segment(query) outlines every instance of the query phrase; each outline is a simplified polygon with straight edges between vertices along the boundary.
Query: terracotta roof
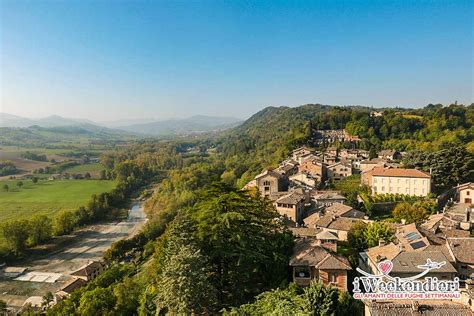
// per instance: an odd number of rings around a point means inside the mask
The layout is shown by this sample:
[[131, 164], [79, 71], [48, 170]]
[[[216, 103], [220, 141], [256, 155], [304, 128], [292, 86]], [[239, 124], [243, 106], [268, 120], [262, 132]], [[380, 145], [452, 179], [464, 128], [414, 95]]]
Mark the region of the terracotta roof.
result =
[[394, 244], [395, 243], [389, 243], [389, 244], [382, 246], [378, 246], [370, 248], [366, 251], [367, 256], [368, 256], [373, 263], [377, 263], [382, 260], [386, 259], [391, 260], [397, 256], [401, 251], [399, 246]]
[[415, 169], [403, 169], [399, 168], [387, 169], [379, 168], [375, 168], [371, 170], [372, 176], [400, 177], [421, 178], [431, 178], [431, 177], [428, 173]]
[[329, 231], [320, 231], [316, 236], [317, 239], [320, 240], [338, 240], [338, 237], [331, 232]]
[[289, 227], [290, 231], [292, 232], [295, 237], [317, 237], [319, 232], [319, 230], [314, 228], [304, 227]]
[[263, 177], [267, 175], [269, 175], [276, 178], [280, 178], [282, 176], [277, 172], [273, 171], [275, 170], [268, 169], [270, 170], [266, 170], [256, 176], [255, 175], [255, 179], [257, 179]]
[[457, 261], [470, 264], [474, 264], [474, 238], [448, 238], [447, 242], [449, 247]]
[[308, 226], [314, 226], [319, 219], [320, 218], [320, 214], [316, 212], [307, 217], [303, 220], [304, 224]]
[[70, 294], [71, 293], [75, 290], [81, 287], [87, 283], [86, 281], [80, 278], [76, 278], [65, 285], [59, 290]]
[[435, 251], [438, 252], [442, 252], [445, 256], [450, 262], [454, 262], [454, 259], [449, 250], [446, 244], [442, 244], [444, 245], [430, 245], [427, 247], [425, 249], [426, 252], [431, 252]]
[[393, 149], [389, 149], [385, 150], [381, 150], [378, 154], [379, 155], [392, 155], [396, 153], [397, 151]]
[[317, 269], [330, 270], [336, 269], [341, 270], [352, 270], [352, 269], [348, 260], [348, 259], [340, 255], [337, 255], [333, 253], [329, 253], [316, 267]]
[[304, 195], [302, 195], [296, 192], [292, 192], [290, 193], [285, 195], [281, 197], [276, 200], [277, 203], [288, 204], [295, 205], [304, 201]]
[[317, 200], [319, 199], [323, 200], [332, 199], [337, 200], [345, 200], [346, 198], [337, 191], [333, 191], [321, 192], [321, 191], [312, 194], [313, 199]]
[[402, 252], [397, 255], [392, 261], [393, 264], [392, 273], [419, 273], [424, 271], [416, 266], [426, 264], [428, 258], [434, 262], [445, 262], [447, 263], [439, 268], [440, 269], [433, 270], [433, 273], [456, 273], [457, 271], [449, 261], [447, 257], [440, 251], [424, 251], [420, 252]]
[[346, 213], [352, 210], [353, 208], [350, 206], [339, 203], [335, 203], [325, 208], [326, 213], [331, 213], [336, 215], [337, 216], [341, 216]]
[[429, 230], [430, 230], [437, 227], [434, 226], [436, 226], [440, 223], [444, 216], [443, 212], [439, 214], [434, 214], [429, 216], [428, 219], [420, 226], [422, 227]]
[[316, 240], [303, 239], [296, 242], [293, 251], [293, 255], [290, 260], [290, 266], [312, 266], [318, 269], [332, 269], [351, 270], [350, 264], [346, 258], [336, 253], [330, 251], [318, 245]]
[[93, 261], [89, 263], [82, 268], [72, 273], [71, 274], [71, 275], [76, 276], [82, 276], [87, 277], [93, 273], [98, 269], [103, 267], [105, 265], [104, 264], [98, 261]]
[[330, 229], [334, 229], [344, 231], [349, 231], [352, 226], [356, 223], [360, 221], [360, 219], [349, 218], [345, 217], [338, 217], [332, 221], [329, 225], [328, 228]]
[[327, 214], [323, 216], [318, 218], [318, 220], [314, 222], [314, 225], [321, 227], [325, 227], [325, 228], [329, 226], [333, 220], [333, 215], [331, 214]]
[[445, 239], [448, 238], [465, 238], [470, 237], [470, 232], [465, 230], [453, 229], [441, 229], [439, 234], [437, 235], [442, 235]]

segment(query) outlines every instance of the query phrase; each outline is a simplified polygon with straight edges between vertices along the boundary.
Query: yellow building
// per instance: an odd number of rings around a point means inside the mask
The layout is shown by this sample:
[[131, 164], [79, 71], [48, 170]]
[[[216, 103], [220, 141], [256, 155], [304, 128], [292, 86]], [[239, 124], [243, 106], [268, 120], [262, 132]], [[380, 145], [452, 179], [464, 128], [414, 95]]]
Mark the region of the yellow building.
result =
[[427, 196], [431, 191], [431, 174], [415, 169], [401, 169], [399, 168], [395, 169], [375, 168], [366, 173], [367, 180], [365, 184], [370, 186], [373, 194], [401, 194], [421, 196]]

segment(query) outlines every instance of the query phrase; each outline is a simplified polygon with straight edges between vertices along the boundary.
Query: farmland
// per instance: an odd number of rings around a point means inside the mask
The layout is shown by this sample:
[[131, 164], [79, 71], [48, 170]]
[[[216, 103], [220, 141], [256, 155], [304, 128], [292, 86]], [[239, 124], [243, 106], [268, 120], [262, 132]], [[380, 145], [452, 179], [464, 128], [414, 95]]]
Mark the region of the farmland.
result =
[[[6, 181], [0, 181], [0, 222], [11, 219], [28, 218], [36, 214], [53, 215], [61, 210], [72, 210], [85, 205], [89, 200], [92, 194], [111, 191], [115, 185], [115, 181], [103, 180], [69, 180], [39, 181], [36, 185], [30, 180], [22, 180], [23, 186], [18, 188], [18, 180], [10, 180]], [[4, 188], [4, 185], [8, 185], [9, 189], [8, 193]]]
[[64, 170], [64, 172], [73, 173], [95, 172], [97, 172], [104, 169], [104, 167], [99, 163], [90, 163], [88, 164], [83, 164], [70, 167]]

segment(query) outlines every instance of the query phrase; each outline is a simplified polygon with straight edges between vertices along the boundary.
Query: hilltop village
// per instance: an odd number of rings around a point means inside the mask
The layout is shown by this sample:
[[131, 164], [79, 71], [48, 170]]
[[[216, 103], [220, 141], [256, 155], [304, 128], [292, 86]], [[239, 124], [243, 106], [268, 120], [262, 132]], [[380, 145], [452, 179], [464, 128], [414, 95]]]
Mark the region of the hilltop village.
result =
[[[443, 280], [452, 280], [457, 276], [461, 283], [461, 297], [453, 300], [393, 301], [372, 300], [364, 302], [366, 315], [383, 315], [402, 314], [407, 311], [421, 311], [426, 308], [434, 310], [440, 315], [470, 315], [474, 308], [474, 239], [471, 234], [474, 223], [474, 211], [472, 200], [474, 193], [474, 183], [459, 184], [437, 197], [431, 192], [432, 178], [430, 173], [421, 170], [404, 168], [402, 160], [405, 153], [390, 149], [380, 151], [376, 153], [358, 149], [341, 149], [329, 146], [324, 152], [305, 147], [296, 148], [277, 168], [264, 170], [244, 187], [249, 190], [256, 190], [263, 196], [269, 199], [295, 237], [295, 244], [290, 264], [293, 280], [297, 285], [306, 286], [313, 280], [319, 280], [327, 286], [334, 286], [343, 291], [351, 291], [353, 278], [358, 275], [354, 270], [358, 266], [365, 271], [374, 274], [380, 273], [378, 263], [389, 259], [393, 264], [391, 276], [407, 277], [415, 275], [421, 271], [418, 267], [429, 260], [446, 263], [442, 268], [432, 271], [427, 275]], [[392, 233], [391, 237], [378, 240], [367, 247], [357, 249], [353, 239], [362, 228], [383, 223]], [[415, 220], [409, 216], [380, 216], [381, 212], [386, 215], [406, 204], [412, 205], [419, 203], [432, 204], [430, 212]], [[350, 183], [359, 193], [355, 199], [349, 201], [346, 192], [335, 189], [345, 183]], [[342, 131], [333, 131], [329, 136], [331, 142], [348, 136]]]

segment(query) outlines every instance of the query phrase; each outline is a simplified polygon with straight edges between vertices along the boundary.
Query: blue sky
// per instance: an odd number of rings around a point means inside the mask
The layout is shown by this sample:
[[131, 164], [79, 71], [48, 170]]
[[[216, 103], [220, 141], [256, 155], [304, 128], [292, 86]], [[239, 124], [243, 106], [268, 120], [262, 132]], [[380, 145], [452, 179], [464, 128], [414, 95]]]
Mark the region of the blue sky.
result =
[[294, 106], [307, 103], [318, 103], [339, 105], [360, 104], [375, 106], [423, 106], [429, 103], [473, 103], [473, 6], [472, 1], [193, 1], [45, 1], [0, 0], [1, 4], [1, 111], [19, 115], [36, 117], [53, 114], [97, 120], [184, 117], [197, 114], [246, 117], [267, 106]]

